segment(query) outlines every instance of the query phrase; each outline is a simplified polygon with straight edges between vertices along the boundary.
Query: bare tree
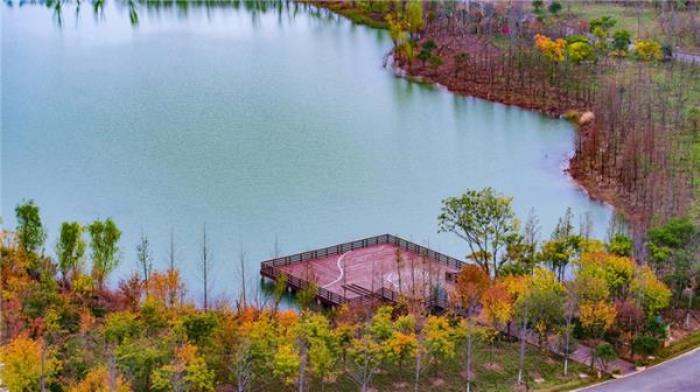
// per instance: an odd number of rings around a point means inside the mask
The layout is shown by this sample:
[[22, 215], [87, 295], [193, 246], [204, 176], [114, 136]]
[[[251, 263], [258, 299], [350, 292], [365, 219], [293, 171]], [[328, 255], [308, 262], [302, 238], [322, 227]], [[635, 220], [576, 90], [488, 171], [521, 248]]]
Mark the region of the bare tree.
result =
[[205, 311], [209, 309], [209, 305], [208, 301], [210, 286], [210, 276], [212, 265], [212, 259], [208, 243], [207, 235], [206, 222], [203, 226], [200, 263], [202, 283], [203, 283], [203, 306]]
[[239, 255], [239, 274], [241, 284], [240, 293], [239, 298], [240, 296], [240, 302], [239, 306], [243, 308], [247, 307], [246, 294], [246, 274], [245, 269], [246, 255], [245, 251], [241, 248]]
[[145, 291], [146, 296], [148, 296], [148, 286], [153, 266], [152, 259], [153, 259], [149, 241], [147, 237], [141, 229], [141, 234], [139, 242], [136, 247], [137, 255], [137, 260], [140, 268], [143, 275], [143, 280]]

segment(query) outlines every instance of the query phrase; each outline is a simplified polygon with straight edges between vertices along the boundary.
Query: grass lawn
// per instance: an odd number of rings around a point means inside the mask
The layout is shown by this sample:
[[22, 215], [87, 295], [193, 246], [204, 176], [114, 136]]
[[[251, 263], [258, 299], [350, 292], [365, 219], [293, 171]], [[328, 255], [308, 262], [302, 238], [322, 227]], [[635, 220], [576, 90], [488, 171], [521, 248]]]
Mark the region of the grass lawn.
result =
[[[498, 342], [492, 354], [489, 346], [475, 347], [472, 371], [474, 376], [472, 391], [511, 391], [516, 389], [518, 366], [518, 342]], [[526, 378], [531, 391], [565, 391], [601, 381], [590, 375], [583, 379], [578, 376], [582, 373], [589, 374], [587, 366], [570, 362], [568, 376], [563, 376], [563, 360], [546, 355], [532, 346], [528, 346], [526, 358]], [[462, 354], [455, 358], [447, 361], [436, 368], [433, 364], [425, 364], [420, 390], [464, 391], [466, 384], [464, 366], [466, 362]], [[372, 387], [378, 391], [413, 391], [414, 363], [407, 363], [403, 368], [393, 367], [374, 376]], [[346, 376], [342, 374], [334, 383], [326, 385], [325, 390], [342, 391], [358, 391], [358, 386]], [[320, 390], [320, 385], [317, 383], [312, 386], [312, 390]], [[535, 382], [535, 378], [541, 379], [539, 383]]]
[[564, 12], [570, 12], [589, 21], [604, 16], [610, 16], [616, 19], [617, 23], [612, 30], [623, 29], [629, 31], [633, 38], [637, 38], [638, 30], [640, 38], [647, 38], [658, 37], [661, 33], [660, 29], [656, 21], [656, 11], [649, 7], [635, 7], [609, 3], [601, 4], [588, 4], [581, 2], [574, 2], [570, 4], [568, 2], [564, 7]]
[[[690, 22], [690, 13], [681, 10], [676, 13], [677, 22], [679, 26], [686, 26], [684, 32], [671, 37], [664, 33], [659, 23], [660, 11], [652, 7], [625, 6], [620, 4], [606, 3], [595, 3], [587, 4], [583, 2], [569, 2], [564, 7], [564, 12], [589, 20], [605, 16], [610, 16], [616, 19], [617, 23], [612, 30], [623, 29], [629, 31], [633, 39], [653, 39], [663, 44], [670, 40], [673, 45], [683, 50], [694, 52], [700, 52], [699, 43], [694, 40], [687, 28]], [[697, 13], [696, 18], [700, 17]]]
[[682, 354], [695, 348], [700, 347], [700, 330], [690, 335], [673, 343], [667, 347], [662, 348], [657, 354], [652, 364], [656, 364], [672, 358]]
[[321, 3], [322, 6], [336, 13], [346, 17], [354, 23], [359, 24], [366, 25], [373, 28], [384, 29], [388, 27], [385, 21], [377, 15], [369, 14], [350, 4], [342, 2], [329, 1]]

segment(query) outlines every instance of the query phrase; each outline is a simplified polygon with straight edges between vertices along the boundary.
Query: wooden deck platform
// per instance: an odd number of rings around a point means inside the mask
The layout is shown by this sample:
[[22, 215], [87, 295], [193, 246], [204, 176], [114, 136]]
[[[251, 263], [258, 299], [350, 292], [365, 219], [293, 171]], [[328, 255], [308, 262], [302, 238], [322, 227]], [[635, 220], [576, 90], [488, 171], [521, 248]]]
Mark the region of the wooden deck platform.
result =
[[288, 287], [297, 290], [305, 287], [312, 281], [317, 287], [317, 298], [326, 304], [335, 305], [347, 303], [355, 303], [379, 299], [395, 303], [401, 295], [421, 298], [433, 305], [441, 307], [446, 306], [447, 291], [451, 288], [454, 276], [464, 263], [461, 261], [395, 236], [386, 234], [265, 261], [261, 262], [261, 275], [274, 281], [281, 275], [286, 276]]

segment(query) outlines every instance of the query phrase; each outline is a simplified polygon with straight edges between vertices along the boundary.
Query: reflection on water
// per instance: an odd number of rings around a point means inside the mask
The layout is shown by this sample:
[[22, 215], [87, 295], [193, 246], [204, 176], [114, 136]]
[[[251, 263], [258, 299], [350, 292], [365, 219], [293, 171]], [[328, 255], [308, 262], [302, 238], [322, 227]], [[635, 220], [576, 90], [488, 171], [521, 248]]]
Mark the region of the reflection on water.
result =
[[[115, 8], [127, 11], [131, 26], [138, 26], [140, 13], [144, 12], [153, 15], [169, 13], [174, 13], [177, 17], [186, 18], [191, 9], [203, 10], [208, 13], [213, 10], [229, 8], [235, 10], [243, 9], [249, 14], [253, 25], [259, 25], [261, 15], [270, 12], [275, 12], [281, 25], [283, 16], [292, 18], [303, 11], [309, 16], [330, 22], [337, 22], [340, 16], [320, 7], [295, 1], [285, 0], [201, 0], [194, 1], [186, 0], [126, 0], [114, 2]], [[86, 2], [75, 0], [4, 0], [6, 6], [45, 6], [53, 11], [53, 18], [58, 27], [62, 27], [66, 13], [72, 13], [77, 23], [87, 5], [92, 16], [97, 21], [104, 20], [106, 0], [93, 0]], [[377, 37], [384, 36], [378, 33]]]
[[232, 295], [239, 288], [238, 255], [244, 250], [250, 286], [255, 288], [260, 260], [389, 232], [459, 258], [467, 252], [464, 244], [454, 237], [436, 232], [436, 220], [442, 198], [486, 185], [514, 198], [515, 210], [521, 218], [535, 207], [546, 237], [569, 205], [579, 217], [590, 211], [597, 233], [604, 232], [610, 210], [589, 200], [560, 170], [572, 148], [573, 131], [566, 122], [549, 119], [534, 113], [449, 93], [441, 88], [400, 79], [381, 64], [392, 43], [385, 31], [358, 26], [322, 9], [293, 2], [75, 2], [13, 3], [3, 9], [2, 138], [2, 214], [8, 227], [14, 227], [13, 207], [23, 199], [36, 199], [49, 232], [48, 252], [54, 248], [58, 226], [65, 220], [84, 222], [111, 216], [124, 233], [121, 243], [122, 262], [113, 279], [125, 276], [135, 268], [135, 248], [141, 230], [149, 236], [159, 268], [174, 230], [179, 264], [193, 298], [199, 298], [198, 263], [202, 224], [206, 222], [215, 265], [215, 293]]

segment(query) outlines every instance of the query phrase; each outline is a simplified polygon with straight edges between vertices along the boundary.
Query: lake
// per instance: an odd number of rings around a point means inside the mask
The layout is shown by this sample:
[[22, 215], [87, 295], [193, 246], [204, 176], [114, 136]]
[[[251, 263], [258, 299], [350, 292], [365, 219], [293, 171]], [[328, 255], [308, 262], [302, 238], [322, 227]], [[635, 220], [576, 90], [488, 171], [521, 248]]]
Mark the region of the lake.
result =
[[141, 231], [150, 238], [157, 268], [164, 268], [171, 229], [175, 236], [178, 260], [193, 299], [201, 296], [197, 267], [202, 231], [205, 222], [215, 267], [214, 295], [232, 295], [238, 290], [238, 259], [243, 251], [250, 280], [257, 283], [259, 262], [276, 254], [292, 253], [383, 233], [392, 233], [462, 259], [468, 251], [466, 245], [451, 234], [438, 234], [436, 221], [442, 198], [487, 185], [514, 198], [514, 206], [523, 221], [533, 207], [541, 222], [543, 238], [548, 238], [559, 216], [570, 206], [579, 218], [589, 212], [599, 238], [604, 235], [611, 212], [608, 207], [591, 200], [564, 172], [575, 132], [566, 121], [478, 99], [453, 95], [444, 89], [400, 79], [382, 65], [392, 43], [386, 32], [355, 25], [340, 17], [289, 6], [262, 12], [239, 7], [138, 8], [139, 25], [132, 26], [125, 5], [110, 3], [96, 16], [87, 2], [77, 14], [74, 5], [64, 7], [60, 27], [54, 11], [41, 5], [2, 6], [2, 214], [5, 227], [15, 228], [14, 207], [25, 198], [37, 201], [49, 233], [46, 250], [52, 254], [61, 221], [112, 217], [124, 232], [121, 243], [122, 263], [111, 279], [112, 283], [136, 269], [135, 248]]

